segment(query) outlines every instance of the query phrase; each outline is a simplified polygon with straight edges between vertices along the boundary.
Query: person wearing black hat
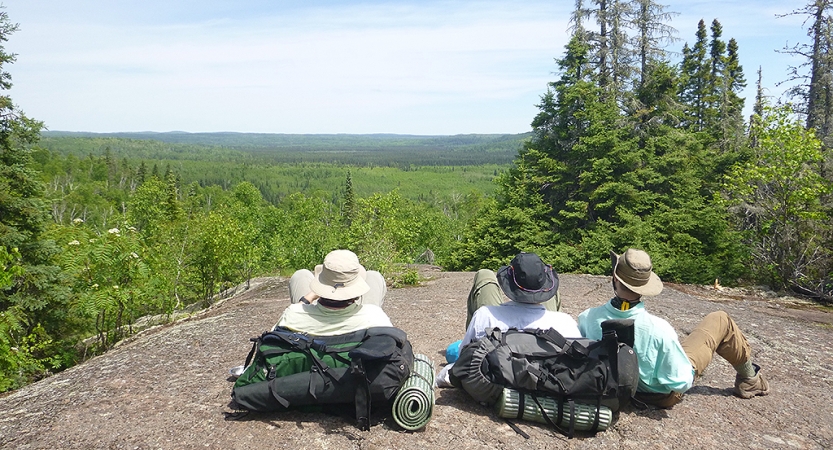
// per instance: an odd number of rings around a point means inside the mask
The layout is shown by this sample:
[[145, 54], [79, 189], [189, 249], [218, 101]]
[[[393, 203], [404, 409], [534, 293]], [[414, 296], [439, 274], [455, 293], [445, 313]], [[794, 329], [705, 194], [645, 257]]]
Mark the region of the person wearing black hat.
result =
[[[521, 253], [514, 257], [509, 265], [501, 267], [497, 273], [482, 268], [476, 275], [468, 299], [468, 315], [465, 334], [462, 340], [451, 343], [446, 352], [446, 359], [449, 364], [444, 367], [437, 376], [437, 385], [441, 387], [451, 387], [449, 372], [461, 347], [484, 336], [487, 330], [498, 328], [505, 331], [510, 328], [525, 329], [523, 328], [554, 329], [567, 338], [576, 338], [580, 336], [576, 321], [566, 313], [559, 312], [560, 302], [558, 295], [559, 280], [558, 275], [551, 266], [544, 263], [536, 253]], [[511, 301], [505, 301], [503, 294]]]
[[[466, 332], [461, 345], [482, 338], [485, 334], [485, 330], [497, 327], [505, 330], [509, 328], [554, 328], [566, 337], [579, 337], [576, 321], [567, 314], [560, 312], [560, 299], [558, 295], [559, 280], [558, 275], [550, 265], [545, 264], [537, 254], [522, 252], [515, 256], [509, 265], [501, 267], [496, 273], [482, 268], [476, 275], [468, 298]], [[511, 301], [506, 302], [504, 295]]]
[[643, 296], [655, 296], [661, 293], [664, 284], [654, 272], [650, 256], [642, 250], [629, 249], [620, 256], [611, 251], [613, 299], [603, 305], [585, 310], [578, 317], [579, 328], [583, 336], [592, 339], [600, 339], [602, 335], [601, 323], [609, 319], [634, 319], [634, 348], [638, 354], [639, 373], [639, 384], [636, 398], [646, 403], [668, 409], [683, 399], [683, 394], [692, 386], [694, 378], [702, 374], [716, 353], [728, 361], [737, 371], [733, 393], [742, 398], [749, 398], [770, 393], [769, 384], [759, 372], [760, 367], [751, 362], [751, 350], [747, 340], [738, 326], [723, 310], [708, 314], [682, 343], [671, 325], [663, 319], [648, 313], [642, 301]]
[[496, 306], [506, 302], [506, 297], [520, 303], [543, 304], [548, 311], [560, 311], [561, 303], [558, 288], [559, 278], [550, 265], [546, 265], [537, 254], [522, 252], [515, 256], [509, 265], [501, 267], [496, 273], [488, 269], [481, 269], [476, 273], [472, 287], [468, 296], [466, 328], [468, 328], [474, 314], [481, 306]]

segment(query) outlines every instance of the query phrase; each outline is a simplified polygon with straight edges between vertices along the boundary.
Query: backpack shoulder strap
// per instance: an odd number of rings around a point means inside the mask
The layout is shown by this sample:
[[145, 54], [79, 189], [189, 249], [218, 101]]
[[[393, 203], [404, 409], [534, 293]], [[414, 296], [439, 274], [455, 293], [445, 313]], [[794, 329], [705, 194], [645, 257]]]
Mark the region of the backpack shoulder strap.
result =
[[[485, 330], [485, 336], [481, 339], [488, 339], [492, 341], [495, 345], [500, 344], [505, 344], [505, 339], [506, 335], [499, 327], [493, 327], [495, 328]], [[506, 332], [513, 330], [517, 331], [517, 329], [511, 329]]]
[[265, 332], [259, 337], [250, 338], [250, 342], [253, 343], [252, 347], [245, 360], [244, 367], [249, 367], [250, 364], [257, 350], [260, 346], [261, 340], [262, 342], [262, 337], [270, 332]]

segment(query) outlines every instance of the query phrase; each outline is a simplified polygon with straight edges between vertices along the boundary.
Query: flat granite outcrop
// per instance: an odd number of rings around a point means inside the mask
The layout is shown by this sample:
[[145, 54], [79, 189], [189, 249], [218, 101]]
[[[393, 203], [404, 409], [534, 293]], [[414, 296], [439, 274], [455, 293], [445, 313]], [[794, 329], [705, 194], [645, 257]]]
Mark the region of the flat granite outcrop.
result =
[[[358, 431], [353, 422], [337, 415], [298, 412], [265, 414], [251, 413], [231, 421], [229, 368], [241, 364], [250, 348], [249, 339], [270, 328], [289, 302], [285, 278], [261, 278], [253, 280], [250, 288], [186, 320], [142, 332], [107, 353], [58, 374], [0, 397], [0, 449], [96, 449], [100, 448], [163, 449], [215, 448], [220, 449], [282, 448], [379, 449], [503, 449], [507, 448], [612, 449], [720, 449], [724, 448], [791, 449], [833, 449], [833, 315], [804, 301], [744, 291], [667, 283], [662, 295], [645, 301], [650, 311], [668, 320], [681, 337], [687, 335], [703, 316], [720, 308], [728, 312], [745, 332], [774, 392], [768, 396], [742, 400], [731, 395], [735, 371], [718, 356], [680, 404], [669, 410], [640, 410], [628, 406], [610, 429], [594, 436], [580, 435], [570, 440], [542, 424], [518, 422], [528, 439], [512, 430], [493, 410], [477, 403], [458, 389], [437, 389], [433, 419], [422, 431], [406, 432], [381, 415], [367, 432]], [[420, 267], [427, 280], [418, 287], [391, 289], [384, 305], [394, 324], [407, 332], [416, 352], [431, 356], [439, 370], [447, 344], [463, 336], [467, 295], [474, 274]], [[609, 277], [565, 274], [560, 276], [564, 311], [576, 317], [583, 309], [605, 302], [611, 294]]]

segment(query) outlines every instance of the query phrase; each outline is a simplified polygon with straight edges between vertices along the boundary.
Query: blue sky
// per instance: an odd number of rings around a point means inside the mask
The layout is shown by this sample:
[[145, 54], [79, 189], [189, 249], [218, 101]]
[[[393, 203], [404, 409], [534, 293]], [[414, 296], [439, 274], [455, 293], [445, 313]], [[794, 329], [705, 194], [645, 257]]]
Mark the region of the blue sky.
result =
[[[103, 132], [150, 131], [304, 133], [385, 133], [435, 135], [475, 133], [520, 133], [529, 131], [539, 98], [556, 78], [554, 59], [560, 56], [569, 37], [568, 21], [574, 2], [566, 0], [526, 1], [358, 1], [76, 0], [4, 0], [6, 11], [20, 29], [6, 44], [6, 50], [18, 54], [16, 63], [5, 68], [13, 75], [12, 99], [28, 116], [44, 121], [50, 130]], [[757, 68], [761, 65], [767, 93], [777, 99], [785, 89], [774, 84], [787, 78], [787, 67], [802, 61], [774, 51], [808, 39], [800, 17], [775, 18], [805, 4], [797, 1], [753, 0], [667, 0], [667, 11], [681, 13], [670, 22], [680, 40], [667, 48], [678, 52], [685, 42], [693, 42], [698, 20], [722, 22], [725, 40], [736, 38], [747, 81], [747, 105], [753, 101]]]

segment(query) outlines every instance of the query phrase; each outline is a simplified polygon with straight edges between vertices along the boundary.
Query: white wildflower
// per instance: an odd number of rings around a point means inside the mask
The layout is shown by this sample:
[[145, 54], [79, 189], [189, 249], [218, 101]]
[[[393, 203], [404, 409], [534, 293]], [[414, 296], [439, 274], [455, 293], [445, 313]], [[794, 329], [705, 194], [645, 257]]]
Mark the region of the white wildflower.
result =
[[99, 285], [96, 283], [92, 285], [91, 288], [96, 289], [98, 289]]
[[73, 218], [73, 223], [76, 224], [84, 223], [84, 220], [80, 218], [75, 218], [74, 220]]
[[72, 246], [76, 246], [80, 245], [80, 242], [77, 240], [73, 240], [68, 243], [68, 245]]
[[137, 253], [133, 252], [131, 253], [131, 257], [135, 259], [139, 259], [139, 255]]
[[118, 285], [114, 285], [113, 288], [114, 290], [118, 290], [119, 288], [119, 286]]
[[119, 234], [120, 232], [121, 231], [117, 228], [112, 228], [108, 230], [108, 233], [113, 234]]
[[128, 231], [135, 232], [137, 231], [135, 227], [131, 226], [129, 228], [128, 226]]

